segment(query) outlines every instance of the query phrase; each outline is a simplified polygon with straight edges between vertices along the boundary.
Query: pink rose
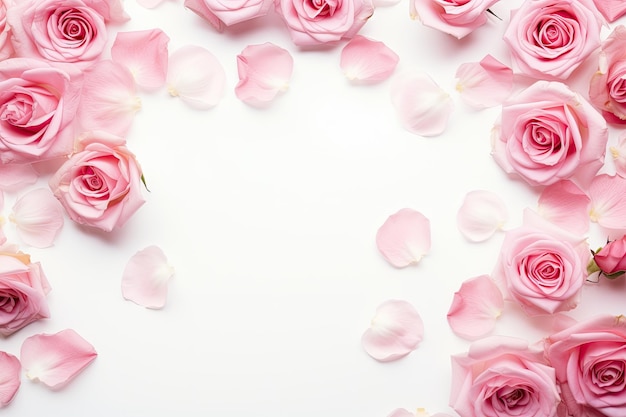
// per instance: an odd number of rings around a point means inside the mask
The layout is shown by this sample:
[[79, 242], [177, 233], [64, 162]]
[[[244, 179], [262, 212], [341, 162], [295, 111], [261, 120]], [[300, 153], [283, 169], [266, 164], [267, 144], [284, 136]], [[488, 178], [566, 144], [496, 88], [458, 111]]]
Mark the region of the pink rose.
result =
[[474, 30], [487, 22], [487, 10], [499, 0], [410, 0], [410, 14], [420, 19], [424, 25], [454, 36], [460, 39], [469, 34]]
[[529, 347], [526, 341], [508, 337], [490, 337], [474, 342], [467, 353], [452, 356], [452, 383], [450, 404], [462, 417], [555, 417], [560, 398], [557, 388], [554, 369], [546, 364], [542, 350]]
[[536, 78], [544, 79], [549, 76], [555, 79], [566, 79], [600, 44], [600, 32], [604, 21], [591, 0], [526, 0], [519, 9], [512, 11], [510, 21], [503, 38], [509, 47], [514, 66], [523, 74]]
[[601, 110], [612, 114], [622, 120], [626, 120], [626, 27], [622, 25], [616, 27], [613, 31], [602, 44], [600, 53], [598, 70], [591, 78], [589, 90], [589, 96], [591, 103]]
[[621, 237], [623, 238], [608, 242], [605, 246], [598, 251], [594, 253], [593, 257], [596, 264], [603, 274], [612, 278], [623, 275], [626, 270], [626, 236]]
[[92, 132], [80, 140], [78, 151], [69, 158], [51, 178], [49, 184], [52, 191], [64, 207], [70, 218], [78, 223], [87, 225], [108, 231], [121, 226], [135, 213], [144, 202], [141, 191], [142, 183], [142, 171], [133, 154], [126, 148], [124, 139], [104, 132]]
[[71, 78], [67, 73], [43, 61], [21, 58], [11, 58], [0, 62], [0, 163], [30, 163], [52, 158], [69, 155], [73, 149], [74, 141], [73, 121], [80, 96], [81, 77]]
[[107, 33], [106, 23], [111, 22], [120, 23], [128, 19], [123, 10], [120, 0], [23, 0], [16, 3], [8, 9], [7, 18], [12, 31], [12, 42], [18, 56], [38, 58], [57, 63], [90, 63], [98, 59], [106, 47], [108, 38]]
[[508, 173], [517, 174], [531, 185], [549, 185], [568, 178], [582, 187], [588, 184], [603, 164], [608, 136], [608, 130], [604, 118], [583, 97], [569, 89], [565, 84], [558, 82], [538, 81], [503, 104], [499, 127], [494, 130], [493, 156], [497, 163]]
[[568, 416], [581, 417], [626, 417], [626, 317], [620, 316], [603, 315], [594, 319], [578, 323], [547, 338], [545, 342], [545, 349], [548, 360], [555, 369], [557, 381], [561, 386], [562, 396], [568, 408]]
[[229, 26], [266, 15], [273, 4], [275, 0], [238, 0], [233, 2], [232, 0], [184, 0], [184, 6], [191, 10], [209, 22], [221, 32], [225, 26]]
[[300, 46], [313, 46], [352, 38], [361, 28], [373, 13], [374, 7], [371, 0], [276, 0], [276, 10], [286, 24], [293, 42]]
[[6, 12], [7, 10], [4, 1], [0, 0], [0, 60], [4, 60], [12, 55], [14, 51], [9, 37], [10, 33], [10, 28], [8, 24], [7, 25]]
[[50, 317], [46, 297], [50, 289], [48, 282], [39, 263], [32, 263], [29, 256], [20, 252], [7, 251], [6, 248], [0, 248], [0, 334], [7, 336], [37, 320]]

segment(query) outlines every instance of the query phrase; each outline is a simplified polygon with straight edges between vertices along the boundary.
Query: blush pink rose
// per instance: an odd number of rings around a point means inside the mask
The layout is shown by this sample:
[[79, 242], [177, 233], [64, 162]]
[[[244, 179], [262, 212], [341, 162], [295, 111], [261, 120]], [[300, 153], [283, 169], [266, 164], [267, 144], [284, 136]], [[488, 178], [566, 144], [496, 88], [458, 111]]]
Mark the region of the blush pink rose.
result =
[[477, 28], [483, 25], [487, 22], [487, 10], [499, 0], [410, 0], [410, 15], [419, 18], [424, 25], [454, 36], [459, 39], [465, 37]]
[[592, 104], [602, 111], [612, 114], [622, 121], [626, 121], [626, 27], [622, 25], [616, 27], [613, 31], [602, 44], [600, 53], [598, 69], [591, 78], [589, 90], [589, 97]]
[[626, 236], [622, 236], [622, 238], [608, 242], [603, 248], [593, 254], [593, 259], [597, 266], [603, 274], [612, 278], [622, 275], [626, 272]]
[[144, 202], [141, 190], [142, 186], [142, 171], [134, 155], [126, 148], [124, 139], [104, 132], [91, 132], [80, 140], [78, 151], [69, 158], [50, 179], [49, 185], [54, 194], [59, 200], [72, 220], [78, 223], [94, 227], [108, 232], [125, 224]]
[[538, 81], [503, 104], [499, 126], [494, 130], [493, 157], [506, 173], [518, 175], [532, 186], [549, 185], [568, 178], [582, 187], [588, 184], [603, 164], [608, 136], [606, 122], [600, 113], [580, 95], [571, 90], [565, 84], [558, 82]]
[[0, 60], [4, 60], [12, 55], [14, 51], [10, 39], [10, 28], [7, 22], [6, 16], [7, 10], [6, 5], [4, 1], [0, 0]]
[[30, 256], [19, 252], [8, 251], [0, 247], [0, 335], [7, 336], [35, 321], [50, 317], [46, 297], [51, 288], [39, 263], [31, 263]]
[[0, 62], [0, 164], [18, 163], [22, 164], [69, 155], [74, 145], [74, 120], [80, 96], [81, 76], [72, 77], [62, 70], [54, 67], [43, 61], [21, 58], [11, 58]]
[[603, 315], [598, 317], [576, 324], [548, 337], [545, 342], [546, 355], [550, 364], [555, 368], [557, 381], [560, 385], [563, 399], [568, 409], [568, 416], [581, 417], [626, 417], [626, 317], [620, 316]]
[[512, 11], [510, 21], [503, 38], [509, 48], [515, 69], [525, 75], [541, 79], [565, 79], [593, 52], [599, 47], [601, 30], [604, 20], [597, 10], [592, 0], [527, 0], [516, 10]]
[[555, 370], [546, 363], [542, 350], [529, 347], [526, 341], [515, 338], [495, 336], [474, 342], [467, 353], [452, 356], [452, 383], [450, 404], [462, 417], [556, 417], [560, 398], [556, 383]]
[[313, 46], [353, 38], [374, 12], [374, 7], [371, 0], [276, 0], [276, 10], [286, 24], [291, 37], [294, 43], [299, 46]]
[[217, 30], [221, 31], [226, 27], [266, 15], [273, 4], [275, 0], [184, 0], [185, 7], [191, 10], [214, 26]]

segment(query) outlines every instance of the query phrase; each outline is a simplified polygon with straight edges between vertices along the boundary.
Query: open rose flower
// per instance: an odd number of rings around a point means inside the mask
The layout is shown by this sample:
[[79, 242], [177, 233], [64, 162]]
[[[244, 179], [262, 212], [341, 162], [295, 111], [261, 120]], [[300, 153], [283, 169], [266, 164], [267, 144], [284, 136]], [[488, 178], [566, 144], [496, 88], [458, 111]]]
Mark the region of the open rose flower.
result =
[[214, 26], [217, 30], [221, 31], [226, 27], [266, 15], [269, 10], [274, 3], [272, 0], [239, 0], [235, 1], [229, 0], [184, 0], [185, 7], [191, 10]]
[[610, 278], [615, 278], [622, 275], [626, 272], [626, 236], [622, 236], [622, 238], [610, 241], [603, 248], [593, 253], [593, 260], [597, 268], [606, 276]]
[[545, 342], [545, 351], [550, 364], [555, 368], [557, 381], [560, 385], [563, 399], [568, 409], [568, 416], [583, 417], [622, 417], [626, 415], [626, 317], [622, 316], [602, 315], [598, 317], [576, 324], [548, 337]]
[[504, 41], [509, 47], [514, 67], [522, 74], [536, 78], [566, 79], [600, 44], [600, 33], [604, 20], [597, 10], [592, 0], [527, 0], [516, 10], [512, 11], [510, 23], [504, 34]]
[[46, 296], [50, 289], [47, 279], [39, 263], [32, 263], [29, 255], [0, 247], [0, 335], [7, 336], [35, 321], [50, 316]]
[[499, 0], [411, 0], [409, 4], [411, 16], [418, 18], [426, 26], [431, 27], [460, 39], [464, 37], [487, 22], [487, 10]]
[[276, 10], [286, 24], [293, 42], [299, 46], [314, 46], [352, 38], [373, 14], [374, 8], [372, 0], [276, 0]]
[[558, 82], [538, 81], [503, 104], [499, 127], [494, 131], [493, 156], [497, 163], [509, 174], [517, 174], [532, 186], [552, 184], [568, 178], [580, 186], [587, 186], [603, 164], [608, 136], [606, 122], [600, 113], [580, 95], [571, 90], [565, 84]]
[[474, 342], [467, 353], [452, 356], [452, 384], [450, 404], [462, 417], [552, 417], [557, 415], [557, 407], [560, 402], [560, 398], [556, 383], [555, 370], [545, 362], [543, 351], [528, 346], [526, 341], [514, 338], [494, 336]]
[[602, 44], [600, 53], [598, 69], [591, 79], [589, 90], [589, 98], [592, 104], [602, 111], [609, 113], [622, 120], [626, 120], [626, 27], [622, 25], [616, 27], [613, 31]]
[[139, 208], [144, 202], [141, 190], [142, 186], [142, 171], [134, 155], [126, 148], [124, 139], [104, 132], [91, 132], [80, 140], [78, 151], [67, 160], [51, 178], [49, 184], [51, 189], [63, 206], [71, 219], [78, 223], [109, 231], [124, 224]]

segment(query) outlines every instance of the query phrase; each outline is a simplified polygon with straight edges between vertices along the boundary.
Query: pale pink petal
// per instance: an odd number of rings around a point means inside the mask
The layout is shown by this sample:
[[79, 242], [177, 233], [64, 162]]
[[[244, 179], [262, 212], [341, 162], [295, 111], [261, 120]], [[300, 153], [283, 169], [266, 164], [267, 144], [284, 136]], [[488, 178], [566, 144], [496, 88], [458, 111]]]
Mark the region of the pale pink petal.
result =
[[623, 0], [593, 0], [598, 10], [609, 22], [613, 22], [622, 16], [626, 14], [626, 2]]
[[513, 89], [513, 70], [500, 62], [490, 55], [486, 55], [480, 62], [467, 63], [460, 65], [456, 72], [457, 84], [456, 88], [459, 93], [462, 100], [472, 107], [479, 109], [501, 105], [510, 95]]
[[504, 307], [504, 301], [503, 296], [499, 289], [489, 276], [485, 275], [481, 275], [467, 280], [462, 283], [461, 287], [455, 294], [450, 308], [447, 315], [448, 322], [453, 332], [463, 338], [470, 340], [474, 340], [487, 335], [494, 329], [496, 321], [501, 314]]
[[21, 364], [18, 358], [6, 352], [0, 352], [0, 408], [7, 406], [12, 401], [20, 386], [21, 382], [20, 378], [21, 370]]
[[63, 207], [48, 188], [39, 188], [28, 192], [17, 199], [13, 207], [10, 219], [16, 226], [20, 238], [28, 245], [39, 248], [45, 248], [53, 245], [54, 240], [62, 228], [64, 221], [64, 214]]
[[419, 212], [409, 208], [404, 208], [389, 217], [377, 231], [376, 242], [378, 249], [385, 259], [391, 264], [396, 267], [401, 268], [411, 265], [417, 264], [426, 253], [430, 250], [431, 244], [431, 237], [430, 222], [424, 215]]
[[591, 200], [590, 219], [595, 222], [606, 229], [619, 231], [626, 230], [626, 179], [619, 176], [610, 176], [606, 174], [602, 174], [595, 177], [592, 182], [589, 189], [589, 195]]
[[451, 97], [434, 82], [426, 73], [413, 73], [393, 78], [391, 90], [391, 99], [401, 123], [406, 129], [415, 134], [423, 136], [437, 136], [444, 131], [454, 107]]
[[172, 54], [169, 59], [167, 79], [167, 87], [170, 94], [174, 97], [178, 97], [193, 108], [204, 110], [211, 108], [218, 104], [224, 94], [226, 82], [226, 76], [223, 68], [214, 55], [204, 48], [192, 45], [188, 45], [179, 49]]
[[589, 220], [590, 200], [583, 190], [569, 180], [563, 180], [548, 186], [544, 188], [539, 197], [538, 204], [538, 211], [541, 216], [554, 223], [577, 234], [585, 234], [589, 228]]
[[14, 191], [31, 184], [33, 184], [38, 180], [38, 175], [35, 169], [29, 164], [0, 164], [0, 189], [8, 191]]
[[150, 91], [158, 89], [165, 84], [168, 64], [168, 49], [169, 37], [160, 29], [147, 30], [127, 32], [118, 32], [115, 40], [111, 48], [111, 52], [112, 60], [126, 66], [132, 74], [138, 87]]
[[483, 190], [475, 190], [467, 193], [457, 214], [457, 225], [462, 235], [467, 239], [474, 242], [479, 242], [487, 240], [503, 227], [508, 220], [508, 211], [502, 199], [495, 193]]
[[397, 54], [389, 48], [382, 42], [373, 40], [360, 35], [355, 35], [344, 47], [341, 52], [340, 61], [340, 68], [349, 80], [361, 82], [376, 82], [388, 79], [396, 68], [399, 58]]
[[371, 322], [370, 328], [366, 330], [362, 336], [362, 345], [364, 349], [370, 356], [379, 361], [384, 362], [396, 360], [408, 355], [411, 351], [415, 350], [423, 338], [424, 329], [422, 320], [415, 308], [408, 302], [401, 300], [389, 300], [384, 302], [377, 308], [376, 313]]
[[165, 2], [167, 0], [137, 0], [137, 3], [141, 6], [150, 9], [154, 8]]
[[160, 248], [156, 246], [150, 246], [134, 254], [128, 262], [123, 273], [122, 282], [122, 293], [124, 298], [144, 307], [156, 309], [162, 308], [165, 304], [168, 290], [168, 283], [170, 279], [174, 274], [174, 269], [168, 264], [166, 256]]
[[97, 354], [93, 346], [85, 340], [73, 330], [67, 329], [54, 334], [37, 334], [26, 339], [22, 344], [20, 358], [27, 377], [31, 380], [40, 382], [53, 389], [60, 389], [70, 382], [96, 358]]
[[403, 408], [399, 408], [394, 410], [386, 417], [416, 417], [415, 414]]
[[279, 93], [287, 91], [293, 70], [293, 59], [290, 53], [286, 50], [268, 42], [263, 44], [247, 46], [237, 57], [237, 64], [239, 81], [235, 88], [235, 94], [241, 101], [254, 105], [261, 105], [274, 99]]
[[615, 146], [610, 147], [610, 151], [615, 165], [616, 173], [622, 177], [626, 177], [626, 132], [624, 132], [619, 135], [617, 142]]

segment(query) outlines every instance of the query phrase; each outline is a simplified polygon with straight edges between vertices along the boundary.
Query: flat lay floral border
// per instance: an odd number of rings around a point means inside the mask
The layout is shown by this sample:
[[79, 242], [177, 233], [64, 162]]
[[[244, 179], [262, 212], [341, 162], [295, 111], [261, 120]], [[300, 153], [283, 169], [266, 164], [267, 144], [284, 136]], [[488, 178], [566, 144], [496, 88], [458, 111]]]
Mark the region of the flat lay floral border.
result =
[[[578, 322], [566, 314], [578, 306], [586, 286], [620, 278], [626, 271], [626, 135], [618, 133], [626, 117], [626, 29], [618, 23], [626, 8], [619, 0], [527, 0], [513, 10], [503, 40], [510, 53], [510, 63], [502, 63], [486, 51], [482, 61], [466, 63], [457, 69], [457, 91], [464, 102], [477, 110], [501, 106], [491, 137], [493, 159], [512, 179], [539, 192], [536, 209], [527, 208], [520, 227], [508, 228], [507, 205], [495, 194], [482, 190], [469, 191], [457, 214], [458, 229], [469, 242], [484, 242], [500, 231], [505, 234], [498, 260], [484, 276], [468, 277], [453, 296], [447, 318], [452, 332], [471, 343], [467, 351], [453, 356], [450, 406], [461, 416], [623, 416], [626, 409], [626, 321], [623, 316], [601, 315]], [[16, 196], [1, 230], [13, 227], [12, 241], [0, 235], [0, 335], [15, 338], [25, 326], [52, 315], [45, 298], [54, 284], [24, 247], [51, 247], [67, 219], [105, 234], [122, 227], [138, 214], [151, 183], [125, 138], [141, 105], [140, 94], [164, 90], [196, 111], [211, 111], [227, 93], [225, 69], [209, 50], [192, 44], [169, 52], [169, 35], [158, 29], [117, 33], [112, 43], [107, 37], [109, 25], [122, 25], [130, 19], [119, 1], [20, 0], [3, 2], [0, 19], [0, 209], [5, 210], [4, 193]], [[395, 2], [345, 1], [246, 1], [232, 4], [207, 0], [186, 0], [184, 6], [220, 33], [276, 12], [295, 46], [305, 51], [331, 47], [342, 49], [338, 67], [352, 83], [368, 85], [391, 79], [391, 102], [401, 125], [420, 137], [436, 137], [445, 131], [454, 108], [453, 99], [425, 72], [392, 77], [400, 57], [382, 42], [358, 34], [378, 7], [398, 7]], [[95, 348], [70, 328], [53, 334], [37, 334], [24, 339], [19, 357], [7, 352], [0, 353], [0, 405], [9, 406], [20, 386], [22, 375], [57, 390], [67, 385], [98, 356]], [[240, 101], [262, 110], [288, 91], [295, 58], [285, 49], [263, 40], [242, 50], [237, 57], [238, 83], [233, 92]], [[361, 341], [365, 352], [380, 362], [395, 361], [413, 352], [423, 339], [424, 325], [417, 309], [405, 300], [382, 301]], [[431, 249], [430, 220], [415, 208], [400, 208], [381, 225], [374, 239], [381, 256], [394, 268], [416, 268]], [[166, 304], [168, 284], [176, 272], [159, 246], [148, 246], [130, 257], [121, 278], [121, 296], [142, 306], [157, 310]], [[496, 1], [411, 0], [408, 14], [430, 28], [461, 40], [495, 18]], [[496, 322], [514, 304], [530, 318], [543, 317], [552, 322], [553, 332], [541, 340], [533, 341], [493, 335]], [[568, 84], [573, 73], [592, 59], [597, 70], [581, 92]], [[593, 227], [606, 236], [606, 244], [592, 248], [587, 238]], [[389, 416], [428, 416], [426, 410], [408, 411], [398, 407]], [[161, 2], [141, 0], [140, 4], [157, 12]], [[48, 188], [28, 188], [43, 177], [47, 177]]]

